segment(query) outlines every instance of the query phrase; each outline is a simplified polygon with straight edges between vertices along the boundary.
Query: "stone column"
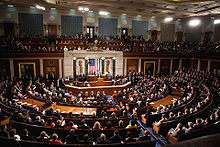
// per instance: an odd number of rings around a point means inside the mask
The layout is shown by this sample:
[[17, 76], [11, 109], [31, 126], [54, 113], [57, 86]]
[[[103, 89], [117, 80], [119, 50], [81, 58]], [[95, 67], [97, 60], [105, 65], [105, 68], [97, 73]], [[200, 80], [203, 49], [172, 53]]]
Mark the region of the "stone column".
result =
[[39, 59], [40, 69], [40, 76], [43, 77], [44, 75], [43, 60], [44, 59]]
[[115, 79], [115, 75], [116, 67], [116, 59], [117, 58], [113, 57], [113, 79]]
[[59, 59], [59, 78], [61, 79], [63, 77], [62, 74], [62, 59]]
[[158, 65], [157, 72], [159, 75], [160, 71], [160, 67], [161, 59], [158, 59]]
[[73, 79], [76, 80], [76, 59], [78, 58], [74, 57], [73, 58]]
[[172, 73], [173, 69], [173, 59], [171, 59], [170, 62], [170, 75]]
[[179, 69], [183, 68], [182, 67], [182, 58], [180, 58], [179, 61]]
[[208, 64], [207, 71], [210, 72], [211, 62], [211, 60], [208, 60]]
[[201, 65], [200, 59], [198, 59], [197, 71], [200, 71], [200, 63]]
[[86, 78], [88, 74], [88, 62], [89, 58], [87, 56], [85, 59], [85, 74]]
[[141, 70], [141, 59], [139, 59], [138, 64], [138, 71], [140, 74]]
[[9, 59], [10, 67], [11, 80], [15, 75], [14, 74], [14, 63], [13, 59]]
[[101, 62], [102, 70], [101, 68], [102, 74], [105, 74], [105, 69], [104, 71], [105, 67], [105, 57], [103, 57], [101, 58]]
[[125, 65], [124, 63], [124, 76], [128, 75], [127, 74], [127, 58], [125, 58], [124, 61]]

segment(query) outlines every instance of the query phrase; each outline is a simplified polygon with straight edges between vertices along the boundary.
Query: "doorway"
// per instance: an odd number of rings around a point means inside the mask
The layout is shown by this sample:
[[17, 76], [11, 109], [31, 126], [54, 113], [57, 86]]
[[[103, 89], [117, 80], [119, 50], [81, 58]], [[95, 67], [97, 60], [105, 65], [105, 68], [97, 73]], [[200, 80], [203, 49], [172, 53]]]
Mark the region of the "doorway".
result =
[[158, 31], [156, 30], [152, 30], [151, 33], [151, 40], [156, 41], [158, 37]]
[[124, 37], [128, 36], [128, 28], [122, 28], [121, 31], [121, 38], [126, 38]]
[[50, 25], [49, 23], [48, 28], [48, 36], [57, 36], [57, 25]]
[[176, 32], [177, 34], [176, 33], [177, 37], [176, 41], [181, 42], [182, 42], [183, 38], [182, 40], [183, 36], [183, 32]]
[[14, 28], [14, 23], [9, 23], [5, 22], [4, 25], [4, 32], [5, 36], [10, 35], [10, 36], [14, 36], [15, 31]]
[[94, 27], [90, 26], [87, 26], [86, 32], [89, 37], [89, 38], [93, 38], [94, 36]]

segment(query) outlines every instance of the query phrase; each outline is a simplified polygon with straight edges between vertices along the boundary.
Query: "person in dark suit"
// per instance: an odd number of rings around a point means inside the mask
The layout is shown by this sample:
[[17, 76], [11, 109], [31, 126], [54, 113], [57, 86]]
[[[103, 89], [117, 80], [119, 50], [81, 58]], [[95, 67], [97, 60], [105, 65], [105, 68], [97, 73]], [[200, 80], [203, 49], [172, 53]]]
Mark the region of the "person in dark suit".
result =
[[71, 129], [69, 132], [70, 134], [66, 136], [65, 140], [66, 144], [76, 144], [80, 143], [80, 141], [78, 135], [75, 134], [75, 129]]
[[92, 139], [88, 137], [90, 136], [87, 134], [86, 133], [83, 137], [83, 140], [79, 142], [82, 144], [93, 144]]
[[23, 135], [21, 137], [22, 140], [32, 140], [34, 139], [30, 136], [29, 135], [29, 131], [26, 129], [23, 130]]
[[127, 137], [124, 142], [126, 143], [129, 142], [137, 142], [135, 141], [137, 140], [132, 137], [132, 133], [131, 132], [127, 132]]
[[152, 137], [148, 136], [148, 131], [146, 129], [144, 132], [144, 136], [138, 138], [138, 142], [139, 141], [151, 140], [151, 138]]
[[97, 142], [95, 143], [100, 144], [106, 144], [110, 143], [110, 141], [106, 139], [105, 133], [104, 135], [103, 132], [100, 136], [100, 137], [97, 138]]
[[102, 78], [101, 72], [98, 72], [97, 77], [98, 78]]
[[113, 143], [121, 143], [123, 141], [121, 137], [119, 136], [119, 132], [120, 131], [116, 130], [115, 129], [114, 134], [111, 138], [110, 136], [110, 142]]

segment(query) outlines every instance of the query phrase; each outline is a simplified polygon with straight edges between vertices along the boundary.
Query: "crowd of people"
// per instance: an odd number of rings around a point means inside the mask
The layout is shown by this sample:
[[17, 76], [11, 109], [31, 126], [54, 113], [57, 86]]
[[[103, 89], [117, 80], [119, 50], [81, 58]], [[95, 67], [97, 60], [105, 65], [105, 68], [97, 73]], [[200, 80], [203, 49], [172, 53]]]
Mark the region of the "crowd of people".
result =
[[[148, 131], [144, 131], [144, 135], [137, 138], [133, 137], [131, 132], [127, 132], [126, 138], [121, 138], [118, 129], [125, 128], [135, 128], [139, 127], [138, 120], [141, 118], [135, 113], [130, 116], [131, 123], [125, 124], [121, 119], [115, 127], [111, 121], [107, 121], [103, 127], [99, 121], [99, 119], [114, 119], [129, 118], [129, 113], [126, 107], [134, 104], [133, 111], [143, 107], [146, 110], [141, 113], [147, 116], [147, 115], [162, 114], [161, 120], [154, 123], [158, 126], [165, 122], [175, 120], [178, 118], [183, 118], [184, 116], [191, 115], [201, 110], [210, 103], [212, 94], [216, 100], [214, 104], [209, 110], [216, 110], [208, 117], [200, 117], [195, 120], [195, 123], [191, 122], [184, 124], [179, 123], [176, 128], [171, 128], [169, 133], [176, 137], [180, 132], [183, 133], [198, 129], [202, 125], [206, 125], [215, 123], [219, 121], [219, 111], [218, 106], [219, 102], [218, 97], [220, 92], [219, 79], [216, 75], [205, 72], [193, 70], [187, 71], [177, 71], [173, 74], [164, 77], [145, 75], [142, 73], [129, 72], [125, 78], [132, 82], [132, 87], [121, 91], [115, 91], [109, 100], [105, 93], [101, 92], [95, 93], [81, 92], [77, 95], [73, 95], [69, 92], [64, 90], [65, 80], [63, 79], [55, 80], [57, 79], [38, 78], [26, 77], [10, 79], [1, 79], [0, 86], [0, 94], [1, 99], [0, 103], [5, 105], [14, 110], [13, 114], [10, 114], [12, 120], [32, 125], [54, 128], [64, 128], [69, 129], [69, 133], [65, 138], [59, 139], [58, 133], [54, 132], [52, 134], [48, 135], [46, 131], [42, 131], [39, 136], [30, 136], [28, 128], [24, 129], [22, 133], [16, 133], [16, 129], [5, 126], [2, 125], [0, 135], [3, 136], [13, 138], [16, 140], [30, 140], [34, 141], [58, 143], [60, 144], [67, 143], [97, 144], [116, 143], [124, 143], [152, 139], [147, 135]], [[60, 103], [73, 104], [81, 106], [103, 106], [103, 110], [99, 113], [93, 112], [91, 116], [87, 116], [82, 113], [78, 115], [74, 115], [70, 113], [64, 116], [59, 109], [45, 109], [53, 103], [54, 99], [58, 99]], [[163, 98], [171, 93], [173, 87], [180, 89], [181, 88], [185, 90], [180, 99], [174, 100], [172, 104], [168, 106], [162, 106], [154, 110], [149, 103]], [[115, 130], [113, 136], [108, 138], [102, 133], [97, 139], [85, 134], [81, 139], [75, 131], [79, 129], [104, 130]], [[46, 103], [42, 108], [36, 107], [32, 109], [25, 107], [17, 101], [21, 99], [25, 99], [31, 95], [44, 101]], [[176, 113], [172, 112], [173, 108], [177, 108], [187, 103], [188, 104], [184, 111], [180, 111]], [[81, 118], [82, 120], [78, 123], [71, 121], [67, 122], [65, 118]], [[87, 124], [85, 119], [97, 119], [93, 125], [93, 126]], [[8, 115], [4, 109], [0, 109], [0, 113], [1, 119], [6, 114]], [[121, 115], [117, 117], [116, 112], [121, 110]], [[25, 116], [32, 113], [37, 115], [25, 117]], [[111, 116], [106, 115], [111, 110]], [[167, 117], [164, 112], [170, 112]], [[57, 117], [56, 121], [54, 121], [53, 116]], [[49, 117], [46, 120], [43, 116]], [[123, 106], [119, 106], [121, 102]], [[107, 108], [107, 105], [112, 106]], [[195, 96], [195, 90], [197, 93]]]
[[2, 43], [0, 48], [5, 48], [6, 51], [10, 50], [15, 51], [55, 51], [76, 50], [90, 50], [89, 44], [94, 44], [98, 46], [99, 50], [117, 50], [125, 52], [162, 52], [177, 53], [186, 54], [190, 53], [195, 54], [209, 54], [211, 55], [220, 53], [220, 46], [219, 42], [189, 42], [167, 41], [144, 41], [143, 37], [127, 36], [123, 38], [118, 37], [102, 37], [90, 38], [86, 35], [80, 33], [73, 37], [71, 36], [63, 36], [51, 37], [37, 38], [37, 39], [32, 36], [18, 37], [1, 37]]

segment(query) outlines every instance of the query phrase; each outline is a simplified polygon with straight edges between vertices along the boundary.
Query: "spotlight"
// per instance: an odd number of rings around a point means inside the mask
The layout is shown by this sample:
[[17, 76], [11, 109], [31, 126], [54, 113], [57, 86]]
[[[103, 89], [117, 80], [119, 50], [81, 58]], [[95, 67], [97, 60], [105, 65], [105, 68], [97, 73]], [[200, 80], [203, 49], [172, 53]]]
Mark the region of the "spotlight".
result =
[[44, 7], [37, 5], [36, 4], [36, 8], [41, 10], [45, 10], [45, 7]]
[[14, 6], [11, 4], [8, 5], [9, 8], [13, 8]]
[[99, 11], [99, 15], [106, 15], [111, 14], [109, 12], [105, 11]]
[[215, 21], [214, 19], [214, 24], [219, 24], [220, 23], [220, 19], [216, 19]]
[[200, 24], [200, 20], [196, 19], [192, 20], [190, 20], [189, 23], [190, 26], [196, 26]]
[[169, 22], [174, 20], [173, 19], [172, 17], [168, 17], [164, 19], [165, 22]]

